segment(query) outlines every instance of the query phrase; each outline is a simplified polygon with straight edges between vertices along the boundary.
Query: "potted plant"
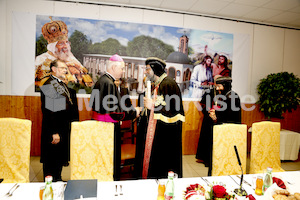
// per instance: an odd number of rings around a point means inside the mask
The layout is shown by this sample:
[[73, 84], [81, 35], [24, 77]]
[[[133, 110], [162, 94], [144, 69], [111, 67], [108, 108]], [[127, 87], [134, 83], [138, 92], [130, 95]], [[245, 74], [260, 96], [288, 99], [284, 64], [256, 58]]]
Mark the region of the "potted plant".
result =
[[257, 88], [259, 96], [258, 102], [260, 111], [264, 113], [265, 117], [269, 119], [272, 118], [283, 118], [282, 114], [287, 111], [291, 112], [293, 108], [295, 111], [300, 103], [300, 79], [292, 73], [284, 72], [279, 73], [275, 74], [274, 73], [270, 74], [265, 78], [261, 79], [259, 84]]

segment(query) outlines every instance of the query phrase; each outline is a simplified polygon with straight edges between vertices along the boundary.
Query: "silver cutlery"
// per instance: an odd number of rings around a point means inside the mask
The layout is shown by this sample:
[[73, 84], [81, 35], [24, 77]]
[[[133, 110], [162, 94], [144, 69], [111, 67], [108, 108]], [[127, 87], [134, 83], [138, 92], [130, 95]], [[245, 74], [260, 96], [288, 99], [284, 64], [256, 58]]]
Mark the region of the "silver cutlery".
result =
[[115, 185], [115, 190], [116, 188], [115, 195], [116, 196], [118, 196], [118, 190], [117, 192], [118, 185]]
[[212, 185], [207, 179], [203, 179], [210, 185]]
[[122, 185], [120, 185], [120, 194], [118, 195], [123, 195], [122, 189]]
[[[245, 180], [243, 180], [244, 183], [252, 187], [252, 185]], [[237, 177], [241, 179], [242, 178], [238, 175], [236, 175]]]
[[239, 184], [229, 175], [230, 178], [239, 186], [241, 185]]
[[295, 184], [288, 181], [287, 182], [288, 184], [292, 185]]
[[202, 177], [199, 177], [204, 181], [205, 181], [208, 186], [211, 184], [207, 181], [207, 180]]
[[21, 185], [17, 185], [10, 193], [8, 196], [9, 197], [10, 197], [14, 194], [12, 193]]
[[14, 191], [20, 186], [16, 183], [3, 197], [11, 197], [12, 196]]

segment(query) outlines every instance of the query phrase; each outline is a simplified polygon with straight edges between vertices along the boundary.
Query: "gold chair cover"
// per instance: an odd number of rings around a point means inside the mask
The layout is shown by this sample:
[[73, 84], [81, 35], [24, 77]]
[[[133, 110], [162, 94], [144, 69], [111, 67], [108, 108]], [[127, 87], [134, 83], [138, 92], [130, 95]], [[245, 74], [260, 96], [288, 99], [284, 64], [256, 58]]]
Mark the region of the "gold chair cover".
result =
[[251, 145], [250, 168], [250, 174], [263, 173], [268, 167], [272, 167], [274, 172], [278, 172], [285, 171], [281, 168], [280, 155], [280, 122], [275, 122], [265, 121], [263, 122], [257, 122], [252, 124], [252, 134]]
[[241, 169], [239, 165], [237, 157], [235, 152], [234, 145], [236, 145], [238, 151], [244, 174], [246, 174], [247, 149], [247, 126], [243, 124], [223, 124], [221, 125], [215, 125], [213, 128], [213, 157], [212, 176], [235, 175], [241, 174]]
[[98, 179], [98, 181], [113, 181], [113, 162], [114, 140], [114, 124], [112, 123], [98, 121], [88, 120], [89, 121], [76, 122], [72, 122], [71, 129], [71, 138], [70, 161], [70, 165], [71, 171], [70, 178], [71, 180], [78, 179]]
[[14, 182], [25, 183], [29, 182], [30, 153], [31, 133], [31, 126], [32, 122], [26, 119], [8, 118], [0, 118], [0, 178], [4, 179], [3, 183], [12, 183]]

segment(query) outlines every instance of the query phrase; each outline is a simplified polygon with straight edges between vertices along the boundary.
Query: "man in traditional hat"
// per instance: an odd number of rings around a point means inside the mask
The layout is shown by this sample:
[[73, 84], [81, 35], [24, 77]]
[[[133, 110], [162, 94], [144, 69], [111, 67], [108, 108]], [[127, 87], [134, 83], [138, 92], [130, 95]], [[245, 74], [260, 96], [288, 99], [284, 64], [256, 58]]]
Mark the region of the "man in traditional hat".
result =
[[152, 92], [152, 98], [146, 97], [144, 99], [144, 105], [147, 109], [147, 111], [143, 111], [141, 115], [143, 119], [139, 121], [137, 134], [136, 151], [135, 175], [139, 178], [166, 178], [169, 170], [178, 174], [179, 177], [182, 177], [182, 124], [185, 120], [181, 92], [176, 82], [165, 73], [166, 62], [156, 57], [151, 57], [146, 59], [146, 69], [145, 73], [147, 77], [154, 85]]
[[[114, 82], [122, 77], [125, 67], [124, 61], [119, 55], [115, 54], [109, 59], [106, 73], [101, 76], [95, 84], [93, 90], [91, 99], [90, 104], [93, 109], [93, 119], [100, 121], [114, 123], [114, 181], [120, 180], [121, 149], [121, 144], [120, 121], [122, 121], [134, 119], [139, 116], [141, 108], [133, 108], [133, 106], [128, 107], [127, 99], [121, 101], [121, 96], [118, 87]], [[97, 98], [93, 99], [93, 95], [96, 90], [98, 90], [99, 94]], [[128, 94], [126, 98], [129, 98]]]
[[86, 68], [82, 66], [80, 62], [74, 56], [71, 51], [71, 44], [68, 40], [68, 32], [66, 24], [62, 21], [52, 21], [52, 18], [50, 16], [51, 22], [44, 24], [42, 28], [42, 33], [44, 37], [48, 43], [47, 47], [48, 51], [36, 57], [35, 64], [36, 71], [35, 74], [35, 86], [41, 86], [45, 80], [42, 80], [46, 77], [50, 75], [50, 63], [54, 60], [58, 59], [66, 63], [67, 67], [67, 72], [66, 76], [65, 83], [71, 82], [76, 83], [90, 87], [92, 86], [93, 82], [91, 78], [87, 73], [88, 72]]
[[202, 125], [200, 132], [200, 136], [196, 155], [196, 159], [198, 159], [198, 162], [203, 162], [208, 169], [208, 176], [210, 176], [212, 171], [212, 165], [213, 131], [213, 126], [217, 124], [228, 123], [241, 123], [241, 108], [240, 99], [238, 95], [232, 89], [231, 83], [232, 81], [231, 77], [222, 77], [221, 75], [217, 75], [214, 77], [215, 83], [215, 89], [206, 90], [204, 95], [200, 103], [202, 107], [203, 118]]
[[79, 115], [76, 95], [76, 91], [70, 88], [64, 83], [67, 66], [63, 61], [55, 60], [50, 63], [50, 76], [47, 77], [43, 86], [41, 86], [41, 107], [43, 115], [42, 123], [41, 144], [41, 157], [40, 162], [43, 163], [43, 172], [44, 176], [51, 175], [54, 181], [61, 181], [62, 166], [67, 166], [70, 159], [70, 135], [71, 123], [74, 121], [79, 121]]

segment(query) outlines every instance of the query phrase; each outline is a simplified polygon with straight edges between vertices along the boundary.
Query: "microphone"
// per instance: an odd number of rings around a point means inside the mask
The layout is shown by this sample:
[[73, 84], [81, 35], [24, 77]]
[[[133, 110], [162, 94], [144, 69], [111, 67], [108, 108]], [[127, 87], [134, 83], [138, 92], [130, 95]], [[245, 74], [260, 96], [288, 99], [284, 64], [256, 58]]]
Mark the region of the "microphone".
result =
[[234, 192], [239, 196], [246, 196], [247, 194], [247, 192], [242, 188], [243, 176], [243, 171], [240, 159], [236, 145], [234, 145], [234, 147], [237, 159], [241, 169], [242, 173], [241, 177], [240, 188], [235, 189]]

